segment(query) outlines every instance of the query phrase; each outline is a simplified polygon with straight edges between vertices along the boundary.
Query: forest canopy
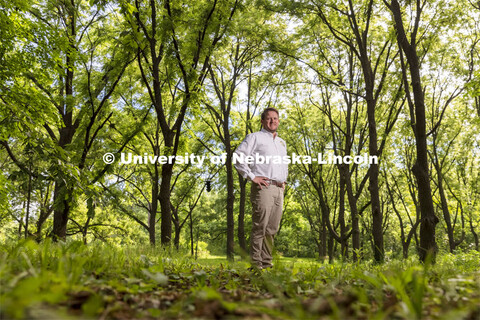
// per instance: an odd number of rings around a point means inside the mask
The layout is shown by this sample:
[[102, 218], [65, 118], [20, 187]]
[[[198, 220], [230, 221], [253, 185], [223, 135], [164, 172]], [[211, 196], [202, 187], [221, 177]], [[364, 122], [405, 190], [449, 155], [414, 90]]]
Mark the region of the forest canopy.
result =
[[[35, 1], [2, 1], [0, 16], [0, 168], [1, 242], [22, 238], [65, 240], [79, 240], [85, 243], [144, 244], [170, 246], [193, 253], [195, 248], [230, 257], [248, 250], [251, 223], [248, 182], [232, 168], [232, 153], [246, 135], [260, 129], [259, 115], [268, 106], [280, 110], [279, 135], [287, 142], [288, 154], [315, 157], [319, 154], [332, 157], [376, 156], [379, 163], [291, 163], [285, 197], [284, 214], [276, 241], [279, 255], [290, 257], [315, 257], [322, 260], [406, 258], [417, 253], [421, 261], [439, 252], [479, 250], [480, 202], [480, 106], [479, 5], [466, 1], [272, 1]], [[144, 161], [120, 162], [133, 155]], [[185, 156], [182, 162], [166, 160]]]

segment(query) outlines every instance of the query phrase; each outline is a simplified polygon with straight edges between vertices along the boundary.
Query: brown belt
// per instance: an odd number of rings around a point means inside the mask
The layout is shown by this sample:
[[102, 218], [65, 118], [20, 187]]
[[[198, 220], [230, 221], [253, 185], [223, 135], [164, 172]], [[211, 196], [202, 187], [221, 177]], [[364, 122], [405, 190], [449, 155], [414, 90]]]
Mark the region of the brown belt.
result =
[[270, 179], [266, 181], [270, 183], [268, 184], [274, 185], [278, 187], [283, 187], [283, 184], [285, 183], [276, 180], [272, 180]]

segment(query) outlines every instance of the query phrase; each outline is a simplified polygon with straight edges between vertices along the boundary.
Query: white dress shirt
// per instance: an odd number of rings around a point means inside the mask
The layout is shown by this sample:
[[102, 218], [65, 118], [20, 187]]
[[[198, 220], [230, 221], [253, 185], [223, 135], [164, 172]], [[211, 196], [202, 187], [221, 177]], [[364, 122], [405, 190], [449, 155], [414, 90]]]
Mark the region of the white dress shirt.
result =
[[[284, 140], [277, 136], [274, 137], [272, 133], [263, 128], [260, 131], [249, 134], [246, 137], [234, 152], [238, 155], [249, 156], [254, 156], [257, 154], [260, 156], [278, 156], [283, 157], [287, 156], [286, 144]], [[234, 164], [235, 167], [243, 177], [252, 180], [257, 176], [265, 177], [269, 179], [281, 182], [285, 182], [288, 174], [288, 164], [283, 161], [280, 163], [275, 163], [270, 159], [269, 163], [256, 163], [255, 160], [253, 164], [241, 163], [237, 160]]]

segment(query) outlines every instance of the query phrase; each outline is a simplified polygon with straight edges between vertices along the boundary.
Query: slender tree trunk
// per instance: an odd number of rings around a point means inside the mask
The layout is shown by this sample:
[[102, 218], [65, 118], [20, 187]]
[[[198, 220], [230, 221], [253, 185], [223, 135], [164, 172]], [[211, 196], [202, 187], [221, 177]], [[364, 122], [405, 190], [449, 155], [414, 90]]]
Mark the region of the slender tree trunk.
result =
[[192, 212], [189, 217], [190, 235], [190, 242], [191, 254], [193, 257], [194, 253], [194, 245], [193, 228], [193, 217], [192, 219], [193, 212]]
[[433, 155], [434, 153], [433, 161], [437, 174], [438, 194], [439, 192], [441, 203], [441, 207], [444, 219], [446, 226], [450, 252], [453, 253], [455, 249], [454, 228], [452, 225], [450, 212], [448, 206], [448, 202], [445, 193], [443, 178], [442, 167], [438, 158], [437, 149], [437, 136], [435, 132], [433, 135]]
[[248, 180], [243, 178], [240, 174], [238, 174], [240, 190], [239, 208], [237, 234], [239, 246], [244, 252], [247, 252], [246, 238], [245, 231], [245, 223], [244, 219], [245, 219], [246, 196], [246, 187]]
[[[376, 106], [376, 101], [374, 97], [375, 78], [370, 61], [369, 55], [367, 50], [366, 33], [361, 37], [358, 29], [356, 29], [357, 41], [359, 48], [359, 58], [361, 63], [365, 84], [365, 98], [367, 106], [368, 134], [369, 138], [368, 145], [370, 156], [379, 156], [378, 148], [377, 129], [375, 112]], [[380, 201], [378, 180], [379, 172], [379, 166], [375, 163], [371, 163], [369, 173], [369, 188], [371, 201], [372, 219], [372, 231], [374, 247], [374, 258], [376, 262], [382, 262], [384, 258], [383, 229], [383, 214], [381, 210]], [[370, 10], [373, 3], [372, 0], [369, 5]]]
[[[352, 229], [352, 251], [353, 251], [352, 255], [354, 261], [358, 261], [358, 253], [360, 249], [360, 233], [358, 212], [357, 205], [357, 200], [353, 193], [353, 189], [351, 181], [350, 173], [347, 171], [348, 176], [346, 188], [347, 188], [347, 193], [349, 205], [351, 213]], [[348, 166], [347, 169], [348, 171]]]
[[170, 193], [171, 180], [173, 171], [173, 165], [168, 163], [162, 165], [162, 170], [161, 175], [162, 179], [160, 185], [160, 190], [159, 199], [161, 210], [161, 244], [165, 246], [171, 245], [170, 244], [172, 233], [172, 221], [170, 201], [171, 194]]
[[415, 77], [411, 77], [417, 80], [413, 82], [414, 90], [414, 95], [418, 97], [419, 103], [415, 98], [416, 120], [416, 126], [417, 145], [416, 143], [417, 159], [412, 169], [417, 181], [420, 207], [421, 213], [420, 236], [420, 241], [419, 256], [422, 261], [426, 261], [428, 255], [432, 254], [434, 259], [438, 250], [435, 237], [435, 229], [438, 219], [435, 214], [434, 209], [431, 189], [430, 184], [430, 177], [429, 173], [425, 121], [425, 109], [419, 71], [418, 68], [412, 68], [412, 73], [415, 73]]
[[448, 203], [445, 194], [445, 192], [443, 184], [443, 177], [440, 168], [437, 168], [438, 186], [438, 191], [440, 196], [441, 202], [441, 206], [446, 226], [450, 252], [453, 253], [455, 249], [454, 228], [453, 230], [451, 219], [450, 212], [448, 208]]
[[[329, 263], [333, 262], [334, 256], [334, 245], [338, 242], [342, 243], [347, 241], [349, 239], [345, 236], [343, 239], [342, 236], [337, 234], [334, 229], [335, 227], [330, 222], [330, 211], [326, 200], [327, 196], [323, 193], [323, 186], [324, 182], [322, 181], [318, 184], [313, 184], [318, 194], [321, 213], [322, 220], [325, 232], [325, 239], [327, 239], [327, 230], [329, 235], [328, 239], [328, 243], [325, 245], [328, 246]], [[334, 243], [332, 242], [337, 241]]]
[[[435, 214], [430, 183], [430, 179], [428, 163], [426, 123], [424, 94], [421, 82], [419, 61], [416, 49], [416, 34], [412, 34], [412, 39], [410, 44], [407, 38], [404, 27], [400, 6], [397, 0], [391, 0], [390, 10], [393, 14], [397, 36], [397, 40], [407, 59], [411, 78], [411, 82], [414, 100], [414, 111], [415, 119], [412, 119], [416, 141], [416, 150], [417, 158], [415, 163], [411, 169], [416, 178], [418, 187], [418, 198], [420, 205], [420, 214], [421, 218], [420, 231], [419, 257], [421, 261], [425, 262], [430, 254], [434, 260], [438, 250], [435, 237], [435, 229], [438, 219]], [[417, 1], [417, 9], [421, 7], [418, 0]], [[421, 14], [421, 10], [417, 10], [417, 15]], [[417, 27], [419, 19], [417, 16], [416, 23]]]
[[48, 218], [49, 214], [51, 211], [49, 212], [43, 208], [41, 208], [40, 211], [40, 215], [37, 221], [36, 226], [36, 241], [39, 242], [42, 240], [42, 231], [43, 225], [47, 218]]
[[[234, 203], [235, 199], [234, 190], [234, 181], [232, 159], [232, 155], [229, 136], [225, 136], [225, 141], [227, 156], [226, 161], [227, 183], [227, 202], [226, 206], [227, 212], [227, 257], [229, 260], [233, 261], [234, 257], [234, 230], [235, 226], [234, 219]], [[224, 122], [228, 124], [228, 120]]]
[[[180, 241], [181, 231], [183, 224], [180, 223], [180, 219], [178, 213], [178, 208], [176, 207], [171, 203], [172, 220], [174, 228], [174, 240], [173, 242], [176, 249], [177, 250], [179, 250], [179, 245]], [[186, 218], [184, 221], [188, 218], [188, 214]]]
[[[317, 210], [319, 211], [319, 215], [318, 213], [319, 218], [318, 223], [319, 221], [318, 236], [318, 240], [316, 240], [317, 245], [318, 249], [318, 257], [319, 261], [323, 261], [324, 258], [326, 254], [326, 248], [324, 245], [323, 240], [324, 234], [323, 236], [324, 231], [325, 231], [323, 227], [324, 225], [323, 219], [320, 206], [319, 206]], [[312, 227], [311, 225], [311, 229], [316, 231], [317, 230]]]
[[319, 236], [320, 246], [319, 252], [321, 262], [325, 260], [328, 253], [327, 250], [327, 232], [326, 222], [323, 217], [323, 215], [320, 215], [321, 219], [321, 229]]
[[409, 241], [407, 244], [405, 233], [405, 229], [402, 217], [395, 204], [394, 194], [392, 189], [390, 187], [387, 177], [385, 177], [386, 186], [392, 205], [394, 211], [397, 216], [399, 221], [400, 229], [401, 234], [400, 237], [402, 248], [402, 254], [404, 259], [408, 259], [408, 247]]
[[31, 165], [31, 161], [30, 159], [29, 177], [27, 195], [27, 205], [25, 221], [25, 239], [27, 238], [29, 234], [28, 233], [29, 219], [30, 213], [30, 206], [32, 189], [31, 184], [32, 184]]
[[156, 241], [156, 217], [158, 209], [158, 205], [159, 189], [158, 183], [159, 173], [157, 163], [154, 166], [154, 175], [152, 181], [151, 207], [150, 210], [148, 219], [149, 235], [149, 240], [151, 245], [155, 247]]
[[22, 213], [21, 217], [19, 221], [19, 224], [17, 232], [18, 232], [18, 237], [21, 238], [22, 236], [22, 228], [24, 225], [23, 221], [24, 217], [24, 215], [26, 203], [25, 201], [22, 201]]
[[348, 246], [347, 229], [345, 223], [345, 195], [346, 179], [344, 169], [343, 171], [341, 167], [345, 164], [341, 164], [339, 168], [340, 178], [339, 211], [338, 217], [340, 226], [340, 233], [341, 241], [340, 239], [341, 249], [341, 254], [343, 258], [348, 259]]
[[174, 245], [177, 250], [179, 249], [180, 238], [181, 230], [183, 228], [181, 228], [179, 223], [176, 223], [174, 220], [174, 232], [175, 230], [174, 237]]
[[480, 251], [479, 241], [479, 237], [473, 225], [473, 216], [470, 212], [470, 216], [469, 223], [470, 229], [474, 238], [475, 245], [475, 249], [478, 251]]
[[83, 226], [82, 234], [83, 242], [86, 246], [87, 242], [87, 237], [89, 225], [91, 218], [89, 215], [87, 218], [87, 220], [84, 227]]
[[63, 179], [58, 179], [55, 184], [54, 193], [54, 206], [55, 204], [54, 214], [53, 229], [52, 233], [54, 241], [61, 240], [66, 240], [66, 232], [68, 219], [70, 208], [70, 204], [69, 193], [67, 192], [67, 188]]
[[329, 262], [331, 265], [334, 261], [334, 239], [331, 235], [328, 239], [328, 252]]
[[[350, 164], [341, 164], [339, 167], [340, 175], [344, 177], [344, 181], [349, 205], [352, 225], [351, 224], [352, 234], [352, 256], [354, 261], [358, 261], [358, 253], [360, 246], [360, 236], [358, 215], [357, 204], [357, 200], [353, 192], [353, 188], [351, 180], [350, 168]], [[353, 102], [351, 97], [345, 99], [347, 106], [347, 112], [345, 124], [346, 128], [345, 141], [345, 155], [350, 155], [351, 153], [354, 137], [352, 137], [352, 130], [354, 130], [352, 123], [352, 118]], [[349, 54], [350, 77], [350, 81], [353, 82], [353, 54]], [[344, 242], [348, 243], [347, 238]]]
[[[383, 214], [380, 207], [379, 184], [378, 186], [379, 166], [375, 163], [370, 164], [369, 184], [369, 188], [371, 200], [372, 220], [372, 231], [374, 247], [374, 258], [376, 262], [382, 262], [384, 258], [383, 229], [382, 225], [383, 223]], [[375, 102], [373, 98], [373, 82], [371, 90], [367, 90], [367, 111], [369, 134], [369, 154], [372, 156], [378, 156], [377, 135], [375, 113]]]
[[43, 203], [40, 204], [40, 210], [39, 208], [40, 213], [38, 219], [36, 223], [36, 241], [39, 242], [42, 240], [42, 231], [43, 225], [47, 218], [49, 217], [52, 212], [54, 208], [54, 206], [47, 207], [48, 201], [49, 203], [50, 193], [50, 188], [51, 184], [49, 183], [46, 190], [45, 195], [45, 199], [41, 199]]
[[[67, 14], [66, 20], [68, 23], [66, 27], [70, 45], [71, 53], [67, 49], [66, 56], [65, 99], [62, 106], [65, 107], [62, 114], [64, 127], [59, 130], [59, 146], [64, 149], [70, 144], [76, 129], [73, 123], [73, 91], [74, 67], [74, 61], [72, 57], [73, 53], [76, 49], [75, 47], [76, 33], [76, 26], [75, 5], [74, 0], [71, 0], [70, 3], [65, 3], [66, 14]], [[54, 195], [55, 208], [54, 213], [53, 236], [54, 240], [66, 240], [66, 232], [70, 209], [71, 193], [63, 178], [61, 177], [56, 180]]]

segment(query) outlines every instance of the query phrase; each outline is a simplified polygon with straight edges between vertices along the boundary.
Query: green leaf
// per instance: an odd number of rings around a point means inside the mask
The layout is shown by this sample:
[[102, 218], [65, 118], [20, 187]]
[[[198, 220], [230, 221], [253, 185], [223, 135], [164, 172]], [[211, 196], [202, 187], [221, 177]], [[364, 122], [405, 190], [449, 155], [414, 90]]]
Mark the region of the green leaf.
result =
[[95, 294], [91, 296], [90, 296], [88, 300], [82, 305], [82, 311], [87, 315], [92, 317], [97, 315], [102, 311], [103, 311], [104, 304], [101, 296]]

